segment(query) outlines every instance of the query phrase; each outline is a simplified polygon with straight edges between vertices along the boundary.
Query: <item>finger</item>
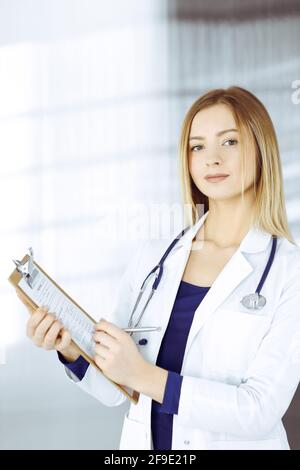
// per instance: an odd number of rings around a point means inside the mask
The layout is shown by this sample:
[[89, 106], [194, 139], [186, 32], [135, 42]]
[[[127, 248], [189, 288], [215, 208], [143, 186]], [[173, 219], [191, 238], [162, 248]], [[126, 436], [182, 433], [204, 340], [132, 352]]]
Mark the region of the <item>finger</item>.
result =
[[34, 334], [33, 339], [35, 343], [37, 346], [41, 346], [43, 344], [44, 338], [50, 327], [56, 320], [54, 316], [50, 314], [47, 314], [46, 316], [39, 324], [36, 328]]
[[94, 349], [95, 355], [96, 356], [101, 356], [99, 357], [106, 360], [109, 359], [111, 357], [111, 353], [108, 348], [97, 343]]
[[58, 337], [55, 344], [55, 349], [58, 351], [60, 351], [67, 348], [70, 344], [71, 340], [71, 336], [69, 332], [66, 330], [62, 330], [61, 333], [61, 337]]
[[121, 329], [112, 323], [102, 319], [97, 323], [95, 325], [95, 331], [100, 331], [100, 330], [104, 331], [113, 337], [117, 339], [118, 339], [125, 333]]
[[103, 359], [98, 355], [96, 355], [94, 359], [95, 362], [99, 369], [102, 371], [105, 369], [106, 363], [105, 359]]
[[100, 343], [105, 346], [109, 348], [114, 348], [114, 347], [117, 343], [117, 339], [109, 335], [105, 332], [101, 331], [102, 332], [98, 331], [93, 335], [93, 338], [96, 343]]
[[29, 338], [33, 338], [36, 328], [47, 314], [47, 311], [43, 309], [40, 308], [35, 311], [27, 322], [26, 333]]
[[43, 342], [42, 347], [47, 350], [50, 350], [55, 348], [55, 344], [58, 337], [60, 331], [63, 327], [63, 325], [57, 320], [56, 319], [47, 332], [44, 337], [44, 341]]

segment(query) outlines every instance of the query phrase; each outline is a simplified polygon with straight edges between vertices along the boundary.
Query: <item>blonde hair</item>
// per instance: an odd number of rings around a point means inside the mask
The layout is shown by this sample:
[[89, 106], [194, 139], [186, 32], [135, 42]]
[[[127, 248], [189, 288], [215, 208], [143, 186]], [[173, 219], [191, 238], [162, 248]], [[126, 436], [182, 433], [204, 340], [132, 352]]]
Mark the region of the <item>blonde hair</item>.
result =
[[180, 139], [180, 173], [181, 185], [185, 207], [192, 208], [185, 215], [185, 222], [190, 225], [195, 223], [199, 216], [198, 211], [199, 204], [203, 205], [205, 214], [209, 209], [208, 197], [199, 190], [193, 181], [189, 171], [189, 140], [191, 125], [194, 117], [199, 111], [217, 104], [223, 104], [229, 107], [234, 117], [241, 139], [242, 156], [241, 161], [242, 175], [242, 197], [244, 197], [245, 159], [249, 153], [255, 151], [258, 158], [254, 159], [256, 177], [253, 186], [255, 196], [254, 215], [255, 226], [273, 235], [287, 238], [290, 242], [295, 243], [291, 234], [288, 224], [284, 196], [282, 171], [279, 150], [275, 130], [271, 119], [264, 105], [250, 92], [240, 87], [234, 86], [225, 89], [215, 89], [206, 93], [195, 101], [187, 112], [183, 122]]

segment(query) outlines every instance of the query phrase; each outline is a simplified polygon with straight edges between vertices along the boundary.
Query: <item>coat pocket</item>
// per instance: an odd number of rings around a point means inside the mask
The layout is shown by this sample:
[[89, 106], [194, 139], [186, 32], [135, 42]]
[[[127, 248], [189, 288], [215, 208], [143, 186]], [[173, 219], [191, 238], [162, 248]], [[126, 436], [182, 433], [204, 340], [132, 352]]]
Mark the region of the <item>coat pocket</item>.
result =
[[148, 435], [145, 423], [134, 420], [128, 417], [128, 411], [124, 417], [123, 427], [122, 430], [119, 449], [122, 450], [144, 450], [148, 448]]
[[226, 371], [242, 376], [255, 356], [259, 347], [263, 337], [268, 331], [270, 324], [270, 316], [251, 315], [243, 312], [231, 310], [226, 310], [220, 308], [205, 327], [205, 335], [203, 339], [203, 349], [205, 356], [204, 364], [206, 365], [208, 371], [218, 371], [226, 377]]

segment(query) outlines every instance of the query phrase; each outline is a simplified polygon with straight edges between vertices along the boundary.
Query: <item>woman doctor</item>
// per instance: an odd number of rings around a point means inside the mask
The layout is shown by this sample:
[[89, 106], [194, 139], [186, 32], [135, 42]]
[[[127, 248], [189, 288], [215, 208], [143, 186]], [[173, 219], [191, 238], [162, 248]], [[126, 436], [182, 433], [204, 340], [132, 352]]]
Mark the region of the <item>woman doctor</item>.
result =
[[[289, 406], [300, 380], [300, 250], [293, 241], [287, 224], [280, 157], [274, 128], [265, 107], [253, 94], [239, 87], [211, 90], [199, 98], [188, 111], [183, 124], [180, 147], [181, 177], [185, 204], [191, 205], [189, 228], [176, 242], [164, 261], [161, 282], [145, 311], [140, 326], [161, 326], [161, 332], [129, 334], [122, 329], [127, 325], [142, 282], [162, 257], [168, 246], [163, 240], [149, 241], [138, 250], [122, 278], [115, 307], [109, 319], [98, 321], [95, 330], [95, 361], [109, 379], [141, 392], [138, 404], [132, 404], [124, 419], [120, 449], [290, 449], [281, 419]], [[41, 308], [30, 316], [26, 333], [38, 347], [57, 350], [69, 376], [81, 388], [107, 406], [118, 406], [126, 400], [125, 396], [82, 358], [76, 347], [70, 343], [70, 335], [47, 309]]]

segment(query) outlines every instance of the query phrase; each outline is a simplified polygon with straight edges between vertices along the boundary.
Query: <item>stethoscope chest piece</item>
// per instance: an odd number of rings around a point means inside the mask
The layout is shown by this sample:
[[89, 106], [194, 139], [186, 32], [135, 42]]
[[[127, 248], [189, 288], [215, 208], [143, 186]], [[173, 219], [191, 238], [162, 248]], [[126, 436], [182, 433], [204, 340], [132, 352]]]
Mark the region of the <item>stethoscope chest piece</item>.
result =
[[244, 296], [242, 300], [240, 301], [245, 308], [252, 310], [259, 310], [263, 308], [265, 306], [266, 302], [266, 298], [256, 292], [255, 293]]
[[273, 262], [276, 250], [277, 242], [277, 237], [274, 235], [272, 235], [272, 246], [269, 258], [260, 281], [256, 289], [255, 293], [250, 294], [243, 297], [241, 301], [240, 301], [244, 307], [250, 310], [259, 310], [263, 308], [266, 304], [266, 298], [259, 293], [260, 292], [267, 277], [270, 269]]

